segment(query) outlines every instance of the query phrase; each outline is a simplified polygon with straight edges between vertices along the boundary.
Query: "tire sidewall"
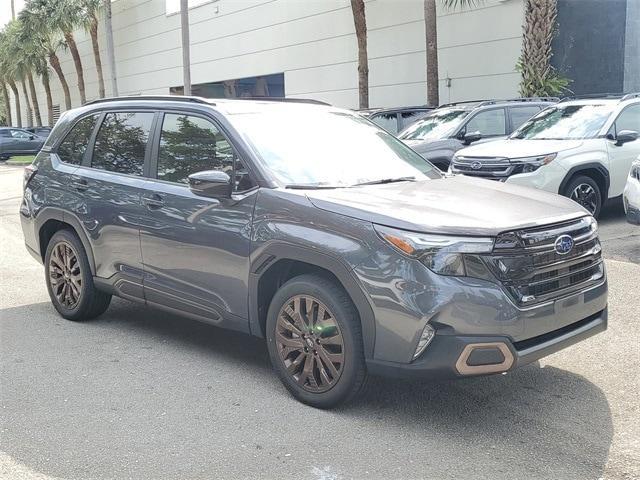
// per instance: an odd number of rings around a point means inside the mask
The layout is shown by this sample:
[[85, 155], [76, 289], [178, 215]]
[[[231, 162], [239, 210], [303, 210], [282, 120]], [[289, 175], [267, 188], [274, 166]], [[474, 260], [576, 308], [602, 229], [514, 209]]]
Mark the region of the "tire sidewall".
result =
[[[84, 247], [76, 234], [68, 230], [60, 230], [53, 235], [47, 247], [45, 258], [45, 276], [47, 289], [52, 303], [60, 315], [69, 320], [81, 320], [88, 309], [90, 305], [91, 301], [90, 289], [93, 289], [93, 281], [89, 264]], [[51, 284], [49, 280], [50, 258], [54, 247], [61, 242], [69, 243], [74, 250], [79, 263], [82, 282], [82, 287], [80, 295], [80, 300], [74, 308], [70, 309], [59, 303], [53, 292]]]
[[603, 201], [602, 193], [597, 183], [591, 178], [583, 175], [573, 178], [568, 184], [563, 195], [570, 199], [571, 194], [576, 187], [581, 184], [586, 184], [592, 187], [596, 193], [598, 200], [598, 204], [595, 212], [591, 214], [596, 218], [598, 217], [602, 209]]
[[[360, 378], [364, 365], [363, 350], [358, 317], [354, 307], [345, 302], [343, 298], [335, 298], [338, 290], [327, 281], [319, 277], [308, 275], [292, 278], [277, 291], [272, 300], [267, 315], [266, 330], [267, 346], [273, 367], [286, 388], [299, 400], [304, 403], [319, 408], [331, 408], [349, 399], [359, 388]], [[278, 315], [283, 304], [294, 295], [312, 295], [325, 304], [332, 313], [341, 331], [344, 342], [345, 361], [341, 375], [337, 383], [326, 392], [318, 393], [310, 392], [301, 388], [287, 372], [278, 352], [275, 340], [275, 332]]]

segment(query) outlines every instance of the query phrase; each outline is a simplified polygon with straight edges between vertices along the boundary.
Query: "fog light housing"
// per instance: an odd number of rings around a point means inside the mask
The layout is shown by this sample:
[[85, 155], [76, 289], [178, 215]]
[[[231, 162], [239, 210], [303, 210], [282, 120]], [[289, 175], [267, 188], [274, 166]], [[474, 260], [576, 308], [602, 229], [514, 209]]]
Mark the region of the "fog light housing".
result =
[[413, 358], [414, 360], [422, 354], [426, 348], [431, 342], [435, 336], [435, 330], [428, 322], [424, 328], [422, 332], [415, 352]]

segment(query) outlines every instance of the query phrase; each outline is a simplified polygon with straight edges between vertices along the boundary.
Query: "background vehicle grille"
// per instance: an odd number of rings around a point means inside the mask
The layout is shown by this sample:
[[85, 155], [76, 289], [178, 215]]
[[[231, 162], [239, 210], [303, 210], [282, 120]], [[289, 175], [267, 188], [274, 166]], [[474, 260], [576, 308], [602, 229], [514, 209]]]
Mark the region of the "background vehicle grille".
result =
[[515, 166], [510, 163], [508, 159], [504, 158], [486, 158], [464, 157], [456, 157], [451, 164], [452, 173], [462, 174], [470, 176], [481, 177], [501, 181], [506, 180], [513, 172]]
[[[604, 267], [601, 254], [601, 248], [597, 233], [597, 222], [591, 217], [584, 217], [579, 220], [538, 228], [504, 233], [498, 236], [492, 255], [485, 257], [489, 267], [500, 281], [516, 303], [521, 306], [536, 305], [581, 290], [600, 283], [604, 280]], [[555, 246], [556, 239], [563, 235], [569, 235], [573, 240], [574, 246], [567, 254], [557, 253]]]

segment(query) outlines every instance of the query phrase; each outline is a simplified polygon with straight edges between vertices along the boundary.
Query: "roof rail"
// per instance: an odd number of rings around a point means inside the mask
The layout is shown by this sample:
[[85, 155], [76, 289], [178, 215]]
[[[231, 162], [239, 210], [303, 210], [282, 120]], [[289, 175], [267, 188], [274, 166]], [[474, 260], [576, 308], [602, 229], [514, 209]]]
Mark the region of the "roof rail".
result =
[[587, 94], [564, 97], [560, 102], [583, 99], [618, 99], [622, 101], [628, 100], [634, 98], [640, 98], [640, 92], [624, 93], [611, 93], [607, 92], [605, 93]]
[[272, 102], [295, 103], [304, 103], [331, 106], [331, 104], [323, 101], [312, 99], [299, 98], [287, 97], [261, 97], [250, 97], [228, 98], [223, 99], [226, 100], [238, 100], [261, 101]]
[[499, 103], [514, 102], [559, 102], [561, 98], [557, 97], [552, 97], [523, 97], [519, 98], [497, 99], [473, 100], [462, 101], [449, 103], [441, 105], [438, 108], [453, 106], [472, 103], [477, 103], [481, 106], [491, 105]]
[[174, 95], [134, 95], [132, 96], [108, 97], [87, 102], [83, 105], [92, 105], [102, 103], [121, 101], [141, 100], [160, 101], [164, 101], [187, 102], [214, 105], [216, 104], [201, 97]]

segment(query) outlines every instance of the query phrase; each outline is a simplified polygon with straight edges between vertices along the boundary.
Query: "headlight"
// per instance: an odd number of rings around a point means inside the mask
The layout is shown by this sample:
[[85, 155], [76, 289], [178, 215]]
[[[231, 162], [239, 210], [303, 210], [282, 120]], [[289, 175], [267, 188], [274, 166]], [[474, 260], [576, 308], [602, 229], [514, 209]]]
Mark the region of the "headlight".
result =
[[403, 253], [418, 260], [434, 272], [443, 275], [485, 277], [483, 265], [474, 255], [492, 253], [494, 241], [490, 238], [478, 237], [462, 237], [437, 235], [400, 230], [382, 226], [375, 226], [376, 231], [384, 240]]
[[529, 173], [534, 171], [541, 167], [550, 163], [557, 157], [557, 153], [552, 153], [546, 155], [513, 159], [511, 161], [512, 164], [517, 165], [513, 173]]
[[631, 177], [636, 179], [636, 180], [640, 181], [640, 161], [635, 161], [632, 165], [630, 172]]

